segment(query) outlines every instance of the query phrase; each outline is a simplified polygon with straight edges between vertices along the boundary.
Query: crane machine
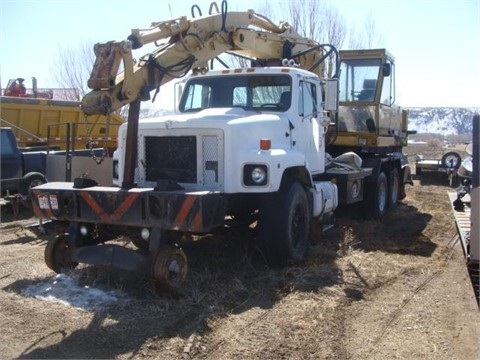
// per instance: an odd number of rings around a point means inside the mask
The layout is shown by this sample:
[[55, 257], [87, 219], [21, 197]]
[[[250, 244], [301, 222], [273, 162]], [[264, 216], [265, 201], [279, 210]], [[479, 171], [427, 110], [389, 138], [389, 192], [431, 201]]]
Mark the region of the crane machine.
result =
[[[268, 262], [272, 264], [283, 265], [303, 260], [307, 253], [308, 243], [314, 236], [315, 220], [330, 225], [337, 206], [370, 202], [364, 195], [364, 186], [375, 171], [385, 177], [385, 171], [363, 166], [360, 151], [349, 150], [332, 158], [326, 152], [326, 148], [343, 138], [341, 125], [332, 126], [332, 119], [346, 120], [347, 116], [338, 111], [339, 91], [338, 71], [341, 67], [335, 47], [302, 37], [287, 23], [276, 24], [251, 10], [244, 12], [229, 12], [225, 0], [220, 9], [213, 2], [208, 15], [157, 22], [145, 30], [133, 29], [127, 40], [94, 45], [96, 60], [88, 84], [92, 91], [82, 99], [82, 109], [86, 115], [107, 114], [125, 105], [129, 105], [128, 121], [120, 127], [114, 159], [112, 184], [98, 184], [94, 178], [77, 178], [72, 182], [52, 182], [33, 188], [33, 206], [37, 217], [62, 220], [70, 223], [69, 232], [48, 243], [45, 252], [45, 261], [56, 273], [81, 263], [99, 264], [146, 273], [159, 288], [175, 288], [184, 281], [187, 271], [187, 256], [177, 245], [181, 239], [215, 232], [227, 226], [243, 226], [252, 228]], [[167, 82], [184, 76], [178, 114], [139, 121], [140, 104]], [[110, 243], [97, 231], [101, 227], [127, 227], [138, 250]], [[207, 64], [226, 52], [251, 60], [251, 67], [211, 70]], [[353, 104], [371, 115], [358, 121], [377, 121], [377, 105], [357, 99]], [[132, 51], [153, 43], [156, 49], [134, 61]], [[386, 58], [372, 55], [378, 70], [386, 68]], [[375, 197], [384, 199], [389, 190], [388, 179]], [[378, 71], [376, 79], [377, 91], [387, 73]], [[348, 91], [356, 96], [356, 79]], [[117, 74], [122, 63], [124, 72]], [[336, 134], [326, 136], [329, 129]], [[334, 75], [326, 78], [327, 70]], [[401, 187], [397, 178], [396, 189]]]
[[362, 158], [362, 166], [372, 168], [372, 174], [366, 178], [364, 192], [365, 197], [360, 210], [372, 218], [382, 217], [388, 209], [394, 207], [398, 201], [405, 197], [405, 184], [413, 185], [408, 159], [402, 152], [403, 147], [407, 145], [408, 135], [416, 132], [408, 130], [408, 112], [397, 105], [395, 95], [395, 59], [386, 49], [369, 49], [367, 50], [346, 50], [340, 51], [339, 104], [336, 120], [332, 124], [327, 136], [328, 140], [327, 151], [331, 156], [337, 156], [346, 152], [353, 152]]

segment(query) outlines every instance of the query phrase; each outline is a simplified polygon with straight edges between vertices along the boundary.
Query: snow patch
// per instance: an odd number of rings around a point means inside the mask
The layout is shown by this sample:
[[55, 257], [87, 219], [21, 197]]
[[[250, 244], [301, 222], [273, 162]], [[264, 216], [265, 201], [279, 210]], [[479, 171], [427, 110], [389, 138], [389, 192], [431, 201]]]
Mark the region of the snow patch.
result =
[[471, 134], [472, 130], [472, 119], [475, 113], [479, 114], [480, 108], [465, 108], [443, 107], [439, 107], [437, 108], [409, 108], [408, 125], [410, 130], [415, 130], [419, 133], [436, 133], [445, 135], [462, 134]]
[[64, 274], [59, 274], [54, 277], [46, 281], [29, 286], [23, 291], [23, 295], [39, 299], [58, 303], [78, 309], [88, 311], [98, 310], [117, 301], [125, 295], [121, 291], [116, 290], [112, 291], [105, 291], [87, 286], [79, 286], [77, 280]]

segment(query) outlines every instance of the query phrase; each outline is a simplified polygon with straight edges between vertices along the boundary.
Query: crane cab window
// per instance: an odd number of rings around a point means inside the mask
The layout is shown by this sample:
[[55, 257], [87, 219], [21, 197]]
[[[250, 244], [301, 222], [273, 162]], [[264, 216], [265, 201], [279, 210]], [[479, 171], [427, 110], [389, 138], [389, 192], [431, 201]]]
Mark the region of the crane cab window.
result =
[[217, 77], [209, 76], [193, 78], [186, 84], [182, 97], [179, 110], [182, 112], [194, 112], [209, 108], [232, 107], [241, 107], [245, 109], [256, 109], [276, 111], [286, 111], [290, 107], [291, 101], [291, 76], [282, 74], [280, 75], [250, 75], [242, 74]]
[[340, 67], [340, 80], [339, 78], [340, 94], [339, 101], [348, 102], [353, 102], [357, 101], [362, 102], [373, 102], [377, 97], [377, 84], [382, 64], [380, 59], [350, 59], [346, 60], [343, 60]]

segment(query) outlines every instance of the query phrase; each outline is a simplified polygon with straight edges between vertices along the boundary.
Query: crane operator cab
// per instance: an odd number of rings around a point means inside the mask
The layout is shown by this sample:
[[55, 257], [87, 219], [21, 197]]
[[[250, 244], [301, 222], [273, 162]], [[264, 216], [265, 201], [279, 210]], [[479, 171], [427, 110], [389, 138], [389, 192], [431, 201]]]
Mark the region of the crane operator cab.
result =
[[[407, 124], [407, 115], [395, 104], [394, 59], [385, 49], [375, 49], [373, 50], [352, 50], [340, 51], [339, 100], [339, 109], [335, 132], [335, 145], [360, 147], [379, 146], [383, 144], [397, 146], [402, 144], [406, 138]], [[390, 139], [385, 142], [386, 137]]]

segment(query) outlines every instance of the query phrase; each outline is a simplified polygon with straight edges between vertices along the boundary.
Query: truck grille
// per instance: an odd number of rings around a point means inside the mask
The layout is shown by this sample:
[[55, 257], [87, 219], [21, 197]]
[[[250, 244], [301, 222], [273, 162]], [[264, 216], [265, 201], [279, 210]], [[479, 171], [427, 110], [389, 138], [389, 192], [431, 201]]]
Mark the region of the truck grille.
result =
[[219, 136], [213, 135], [190, 135], [188, 136], [145, 136], [145, 180], [148, 182], [171, 181], [176, 183], [195, 184], [202, 184], [205, 186], [217, 186], [221, 183], [220, 168], [220, 157], [222, 153], [222, 144]]
[[169, 180], [181, 183], [195, 183], [197, 178], [197, 172], [196, 159], [197, 157], [196, 136], [183, 136], [179, 137], [167, 136], [162, 137], [145, 137], [146, 173], [146, 180], [156, 182], [160, 180]]

